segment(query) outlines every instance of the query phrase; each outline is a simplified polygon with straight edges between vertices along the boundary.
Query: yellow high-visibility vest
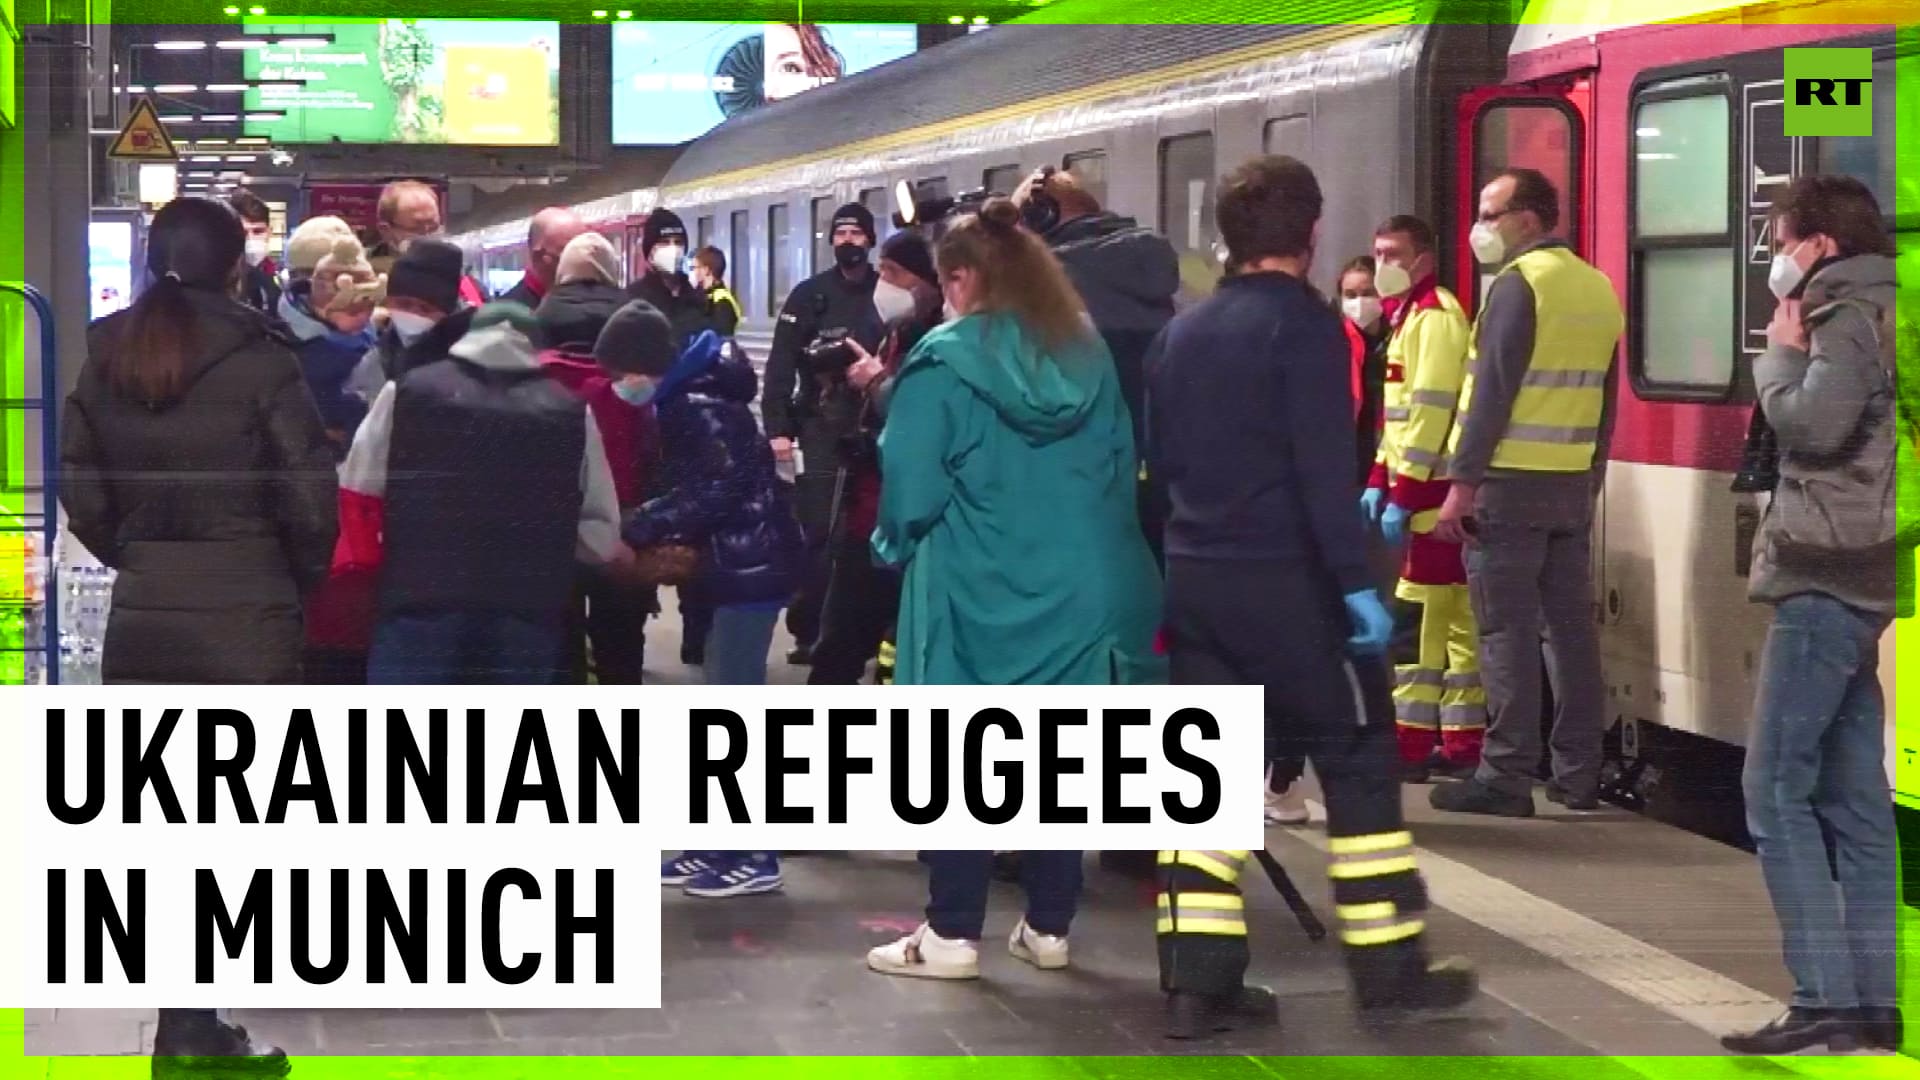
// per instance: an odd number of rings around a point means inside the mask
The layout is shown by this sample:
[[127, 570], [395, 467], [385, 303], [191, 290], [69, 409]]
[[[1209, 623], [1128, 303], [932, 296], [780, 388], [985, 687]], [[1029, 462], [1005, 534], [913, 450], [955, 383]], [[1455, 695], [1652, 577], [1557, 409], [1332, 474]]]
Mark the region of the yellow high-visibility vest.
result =
[[1377, 460], [1390, 473], [1418, 481], [1446, 478], [1444, 454], [1464, 383], [1468, 345], [1468, 322], [1463, 308], [1447, 289], [1434, 288], [1435, 305], [1410, 311], [1389, 339], [1386, 358], [1388, 371], [1383, 397], [1383, 428]]
[[731, 292], [723, 285], [715, 285], [708, 294], [712, 303], [724, 303], [731, 307], [737, 320], [743, 318], [743, 309]]
[[[1625, 319], [1610, 279], [1563, 246], [1531, 250], [1509, 263], [1500, 273], [1519, 273], [1532, 289], [1535, 308], [1535, 337], [1528, 367], [1490, 464], [1492, 468], [1539, 472], [1585, 472], [1593, 466], [1605, 398], [1607, 377]], [[1456, 453], [1461, 431], [1471, 411], [1474, 382], [1471, 362], [1461, 395], [1460, 416], [1449, 442], [1449, 457]], [[1479, 320], [1476, 316], [1470, 358], [1478, 359]]]

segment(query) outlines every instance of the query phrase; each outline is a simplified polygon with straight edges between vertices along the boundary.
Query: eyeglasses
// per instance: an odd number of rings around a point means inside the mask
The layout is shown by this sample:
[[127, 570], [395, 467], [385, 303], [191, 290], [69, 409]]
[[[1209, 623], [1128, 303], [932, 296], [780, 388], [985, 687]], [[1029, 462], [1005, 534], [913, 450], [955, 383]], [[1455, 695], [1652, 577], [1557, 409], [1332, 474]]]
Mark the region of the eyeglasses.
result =
[[1499, 220], [1502, 218], [1518, 211], [1520, 208], [1510, 207], [1506, 209], [1491, 213], [1481, 213], [1478, 218], [1479, 222], [1490, 224]]

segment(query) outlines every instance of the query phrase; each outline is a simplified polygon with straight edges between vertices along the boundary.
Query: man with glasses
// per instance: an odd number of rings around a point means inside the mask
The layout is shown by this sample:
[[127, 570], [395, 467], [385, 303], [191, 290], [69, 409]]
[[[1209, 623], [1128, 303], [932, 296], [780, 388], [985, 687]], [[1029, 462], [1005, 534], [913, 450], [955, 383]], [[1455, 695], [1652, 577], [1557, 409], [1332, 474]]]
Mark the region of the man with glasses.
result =
[[1480, 658], [1489, 719], [1480, 763], [1472, 779], [1434, 788], [1429, 801], [1440, 810], [1525, 817], [1534, 813], [1532, 785], [1541, 757], [1541, 638], [1544, 630], [1555, 697], [1549, 799], [1575, 810], [1595, 808], [1604, 729], [1599, 644], [1591, 606], [1590, 536], [1612, 413], [1613, 356], [1625, 319], [1611, 281], [1552, 235], [1559, 221], [1558, 193], [1543, 174], [1528, 168], [1509, 168], [1484, 187], [1469, 244], [1481, 265], [1499, 268], [1473, 328], [1467, 374], [1448, 448], [1449, 489], [1433, 534], [1446, 542], [1466, 543], [1470, 599], [1481, 633]]

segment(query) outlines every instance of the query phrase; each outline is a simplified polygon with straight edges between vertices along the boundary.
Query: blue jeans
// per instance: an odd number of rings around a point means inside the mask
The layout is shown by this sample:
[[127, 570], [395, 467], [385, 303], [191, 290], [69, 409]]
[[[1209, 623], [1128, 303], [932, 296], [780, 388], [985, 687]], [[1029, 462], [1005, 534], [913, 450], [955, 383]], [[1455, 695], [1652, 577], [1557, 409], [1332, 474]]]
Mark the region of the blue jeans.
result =
[[[991, 882], [993, 853], [989, 851], [922, 851], [918, 858], [928, 866], [930, 897], [926, 912], [930, 929], [942, 938], [978, 941], [982, 937]], [[1082, 851], [1022, 851], [1020, 864], [1023, 889], [1027, 897], [1026, 921], [1036, 933], [1065, 937], [1076, 911], [1083, 876]]]
[[545, 622], [497, 613], [452, 612], [384, 617], [374, 630], [368, 666], [369, 685], [447, 685], [470, 684], [542, 685], [558, 683], [566, 665], [566, 630], [562, 616]]
[[[1800, 594], [1778, 604], [1767, 637], [1743, 782], [1748, 825], [1781, 929], [1786, 963], [1795, 981], [1793, 1004], [1812, 1007], [1890, 1006], [1896, 1004], [1896, 837], [1885, 763], [1885, 705], [1877, 674], [1878, 642], [1889, 620], [1853, 609], [1823, 594]], [[1822, 824], [1833, 839], [1835, 858], [1830, 865]]]
[[767, 660], [779, 615], [778, 609], [771, 607], [723, 606], [713, 610], [706, 645], [705, 682], [710, 685], [765, 685]]

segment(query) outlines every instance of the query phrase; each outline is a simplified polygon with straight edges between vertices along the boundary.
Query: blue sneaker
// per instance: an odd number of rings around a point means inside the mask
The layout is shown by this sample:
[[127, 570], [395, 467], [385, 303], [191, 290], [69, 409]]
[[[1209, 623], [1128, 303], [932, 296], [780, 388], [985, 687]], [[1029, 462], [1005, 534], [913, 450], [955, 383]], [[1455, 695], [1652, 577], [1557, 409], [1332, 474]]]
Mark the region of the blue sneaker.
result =
[[711, 868], [711, 863], [705, 853], [685, 852], [680, 855], [663, 861], [661, 869], [661, 881], [663, 886], [683, 886]]
[[724, 898], [778, 892], [784, 887], [777, 859], [765, 857], [716, 862], [686, 883], [685, 892], [690, 896], [705, 898]]

